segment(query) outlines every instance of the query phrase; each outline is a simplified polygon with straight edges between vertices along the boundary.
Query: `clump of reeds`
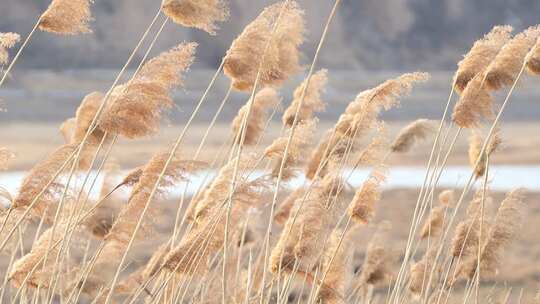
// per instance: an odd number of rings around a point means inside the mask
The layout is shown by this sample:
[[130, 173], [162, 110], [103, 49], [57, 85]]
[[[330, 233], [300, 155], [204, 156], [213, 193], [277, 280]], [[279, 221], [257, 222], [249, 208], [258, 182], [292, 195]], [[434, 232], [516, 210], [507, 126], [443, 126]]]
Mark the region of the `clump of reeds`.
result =
[[439, 247], [436, 241], [427, 249], [422, 258], [417, 262], [412, 265], [410, 271], [409, 286], [409, 290], [413, 296], [417, 298], [421, 296], [423, 292], [426, 292], [425, 288], [429, 281], [436, 281], [439, 276], [441, 269], [441, 265], [435, 265], [437, 254]]
[[163, 111], [170, 108], [174, 105], [171, 95], [172, 89], [183, 84], [183, 75], [192, 63], [197, 43], [182, 43], [168, 51], [163, 53], [144, 64], [139, 73], [127, 83], [116, 87], [113, 92], [99, 123], [100, 128], [111, 133], [116, 133], [131, 139], [147, 136], [157, 132]]
[[[75, 117], [68, 119], [62, 123], [60, 130], [67, 143], [80, 143], [84, 138], [91, 125], [98, 110], [102, 102], [103, 102], [104, 94], [100, 92], [92, 92], [84, 97], [76, 112]], [[97, 127], [95, 127], [88, 137], [86, 143], [90, 145], [96, 145], [100, 143], [104, 135], [104, 131]]]
[[406, 73], [397, 78], [388, 80], [376, 87], [362, 92], [348, 105], [345, 111], [340, 117], [334, 128], [326, 133], [323, 139], [311, 155], [306, 171], [306, 176], [313, 179], [318, 170], [320, 175], [325, 173], [325, 168], [324, 164], [331, 156], [339, 160], [346, 152], [351, 150], [346, 147], [353, 145], [356, 139], [361, 137], [376, 128], [380, 126], [379, 115], [382, 110], [388, 110], [399, 105], [399, 97], [409, 93], [415, 83], [427, 81], [429, 74], [420, 72]]
[[308, 193], [304, 197], [299, 198], [292, 209], [277, 243], [272, 251], [270, 259], [270, 267], [272, 272], [276, 275], [281, 272], [291, 272], [296, 262], [300, 270], [309, 271], [317, 261], [320, 256], [318, 249], [321, 243], [328, 238], [337, 219], [337, 214], [342, 214], [338, 211], [342, 210], [344, 201], [341, 196], [343, 191], [343, 181], [337, 176], [330, 174], [321, 179], [317, 180], [316, 183]]
[[540, 26], [531, 26], [508, 41], [501, 49], [497, 55], [487, 68], [485, 78], [485, 84], [489, 90], [495, 91], [500, 89], [504, 86], [509, 86], [513, 84], [523, 65], [526, 55], [535, 44], [540, 34]]
[[455, 88], [460, 94], [464, 91], [471, 79], [485, 69], [494, 58], [505, 43], [511, 38], [512, 27], [507, 25], [505, 26], [496, 26], [487, 34], [481, 39], [476, 41], [470, 50], [458, 64], [458, 69], [454, 76]]
[[447, 208], [446, 206], [438, 206], [430, 210], [430, 213], [420, 232], [420, 236], [422, 239], [431, 237], [435, 237], [439, 235], [442, 230], [444, 222], [444, 219]]
[[180, 24], [187, 27], [192, 27], [204, 30], [210, 34], [215, 35], [218, 28], [216, 23], [227, 20], [229, 16], [228, 8], [224, 0], [164, 0], [162, 6], [164, 13], [176, 23]]
[[88, 23], [92, 21], [90, 6], [93, 1], [91, 0], [53, 0], [46, 11], [42, 15], [40, 19], [39, 27], [41, 30], [58, 34], [73, 35], [81, 33], [90, 33], [91, 31]]
[[392, 152], [396, 152], [401, 153], [409, 151], [413, 147], [416, 142], [423, 140], [429, 135], [435, 131], [435, 127], [434, 122], [426, 119], [418, 119], [408, 125], [402, 129], [390, 147]]
[[[234, 167], [235, 159], [232, 159], [222, 170], [204, 194], [204, 198], [197, 205], [196, 219], [198, 224], [185, 235], [177, 246], [164, 257], [164, 269], [178, 273], [190, 275], [204, 273], [208, 268], [207, 259], [215, 254], [224, 247], [224, 238], [225, 226], [229, 223], [230, 241], [239, 236], [241, 219], [245, 216], [249, 209], [259, 207], [263, 196], [269, 186], [269, 180], [263, 177], [250, 181], [240, 178], [237, 183], [233, 193], [229, 195], [230, 187], [226, 192], [221, 191], [225, 185], [229, 187], [231, 182], [229, 178], [231, 171]], [[233, 197], [230, 203], [230, 217], [227, 222], [226, 204], [229, 197]], [[253, 164], [254, 159], [252, 155], [244, 155], [244, 162]]]
[[[291, 127], [294, 121], [296, 113], [301, 101], [302, 105], [299, 110], [297, 120], [299, 122], [307, 121], [312, 119], [315, 112], [320, 112], [325, 110], [326, 106], [321, 97], [322, 93], [324, 93], [328, 80], [328, 72], [326, 69], [322, 69], [312, 75], [309, 81], [309, 86], [307, 86], [307, 79], [299, 86], [294, 90], [293, 100], [290, 105], [285, 111], [282, 118], [283, 124]], [[302, 94], [305, 90], [304, 100], [302, 101]]]
[[282, 164], [285, 151], [289, 139], [289, 135], [286, 135], [277, 139], [269, 146], [264, 150], [264, 155], [272, 160], [272, 176], [277, 179], [281, 168], [283, 165], [282, 180], [286, 181], [296, 176], [296, 167], [302, 163], [305, 158], [312, 140], [316, 125], [317, 120], [311, 120], [309, 121], [305, 121], [299, 125], [290, 142], [287, 157], [283, 164]]
[[[472, 131], [471, 136], [469, 140], [469, 150], [468, 148], [469, 162], [471, 167], [474, 171], [475, 177], [478, 178], [482, 177], [485, 173], [487, 166], [487, 157], [489, 156], [499, 148], [501, 144], [501, 138], [499, 134], [498, 130], [494, 133], [489, 142], [484, 153], [482, 155], [481, 152], [484, 140], [482, 136], [479, 131], [476, 129]], [[478, 164], [475, 168], [475, 165], [478, 161]]]
[[20, 41], [20, 37], [18, 34], [9, 32], [10, 33], [0, 33], [0, 65], [3, 65], [8, 63], [9, 59], [9, 55], [7, 49], [11, 49], [14, 45]]
[[[279, 105], [281, 101], [277, 91], [271, 88], [264, 88], [257, 93], [252, 101], [248, 101], [248, 103], [241, 107], [237, 115], [232, 122], [232, 131], [235, 138], [235, 142], [241, 143], [242, 127], [245, 120], [245, 127], [243, 143], [246, 145], [251, 145], [256, 143], [264, 130], [269, 110]], [[250, 110], [250, 102], [252, 104]]]
[[460, 99], [454, 108], [453, 121], [461, 127], [468, 128], [475, 127], [479, 124], [481, 119], [492, 119], [494, 115], [493, 112], [493, 98], [490, 93], [498, 90], [505, 86], [512, 85], [515, 81], [529, 53], [534, 46], [540, 34], [540, 27], [533, 26], [506, 42], [486, 67], [476, 74], [463, 91]]
[[264, 9], [262, 13], [244, 29], [240, 36], [234, 40], [226, 55], [224, 63], [224, 73], [231, 78], [233, 85], [237, 90], [248, 91], [252, 88], [259, 73], [259, 85], [264, 86], [280, 86], [291, 74], [300, 71], [299, 59], [300, 55], [298, 48], [304, 41], [305, 24], [303, 13], [296, 1], [281, 1]]
[[470, 257], [468, 261], [461, 265], [461, 273], [467, 275], [470, 280], [473, 277], [479, 264], [482, 274], [493, 274], [497, 273], [500, 262], [500, 256], [508, 245], [518, 236], [518, 232], [522, 224], [522, 213], [524, 193], [524, 189], [515, 189], [508, 193], [506, 197], [501, 203], [496, 216], [490, 228], [486, 239], [482, 247], [480, 254], [480, 265], [476, 256]]
[[380, 200], [381, 194], [381, 185], [386, 181], [386, 169], [382, 166], [381, 166], [374, 169], [367, 180], [362, 185], [356, 192], [349, 206], [348, 212], [353, 220], [361, 224], [368, 224], [375, 214], [375, 204]]

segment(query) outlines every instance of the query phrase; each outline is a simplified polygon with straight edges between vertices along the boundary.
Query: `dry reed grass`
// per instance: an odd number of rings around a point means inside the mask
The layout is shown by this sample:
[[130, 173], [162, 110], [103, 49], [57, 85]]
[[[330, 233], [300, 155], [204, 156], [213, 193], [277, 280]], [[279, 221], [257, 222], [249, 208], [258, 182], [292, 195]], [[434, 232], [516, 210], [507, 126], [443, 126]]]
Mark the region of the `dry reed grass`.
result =
[[230, 15], [226, 3], [222, 0], [205, 0], [201, 1], [187, 0], [164, 0], [162, 6], [164, 13], [176, 23], [180, 24], [187, 27], [192, 27], [201, 29], [212, 35], [216, 34], [217, 27], [216, 23], [226, 21]]
[[8, 63], [9, 59], [9, 55], [7, 50], [11, 48], [17, 43], [20, 41], [20, 37], [18, 34], [14, 33], [0, 33], [0, 65], [3, 65]]
[[90, 6], [93, 2], [92, 0], [53, 0], [47, 9], [42, 15], [40, 19], [39, 26], [41, 30], [58, 34], [73, 35], [83, 33], [88, 33], [92, 32], [89, 26], [89, 22], [94, 21], [91, 15]]

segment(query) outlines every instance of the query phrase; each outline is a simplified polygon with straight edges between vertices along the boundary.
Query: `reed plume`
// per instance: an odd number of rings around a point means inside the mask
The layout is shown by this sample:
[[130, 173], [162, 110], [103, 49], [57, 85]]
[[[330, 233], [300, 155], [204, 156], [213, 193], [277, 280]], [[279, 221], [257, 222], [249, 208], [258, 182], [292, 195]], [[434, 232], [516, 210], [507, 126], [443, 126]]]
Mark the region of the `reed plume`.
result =
[[[219, 252], [224, 246], [224, 242], [225, 228], [227, 220], [227, 214], [225, 211], [225, 200], [221, 200], [218, 194], [214, 193], [218, 188], [210, 187], [205, 196], [205, 201], [213, 198], [218, 199], [210, 203], [204, 203], [205, 208], [212, 206], [210, 210], [206, 209], [206, 216], [199, 215], [197, 225], [183, 237], [179, 244], [170, 252], [166, 255], [164, 265], [165, 269], [178, 273], [188, 275], [201, 274], [207, 271], [209, 266], [207, 263], [208, 258]], [[232, 196], [233, 200], [230, 203], [231, 209], [229, 222], [231, 239], [235, 239], [239, 237], [241, 232], [240, 225], [248, 210], [260, 207], [264, 195], [269, 188], [269, 180], [263, 177], [250, 181], [239, 181], [235, 190]], [[228, 192], [224, 193], [228, 198]], [[230, 180], [228, 182], [230, 186]]]
[[99, 196], [100, 205], [96, 208], [84, 223], [85, 228], [92, 233], [95, 238], [102, 239], [108, 234], [122, 207], [120, 203], [122, 200], [112, 192], [116, 189], [116, 178], [119, 174], [119, 165], [114, 162], [105, 164], [103, 180]]
[[300, 54], [298, 48], [304, 41], [305, 23], [303, 13], [296, 1], [280, 1], [264, 9], [262, 13], [253, 21], [247, 25], [243, 32], [234, 40], [224, 59], [224, 73], [231, 78], [234, 88], [241, 91], [250, 91], [253, 87], [258, 73], [260, 73], [259, 85], [263, 87], [268, 86], [276, 87], [281, 85], [290, 75], [301, 70], [299, 63]]
[[[253, 101], [248, 101], [238, 112], [238, 113], [232, 122], [232, 130], [236, 143], [241, 143], [242, 127], [245, 119], [247, 119], [245, 126], [244, 139], [243, 143], [246, 145], [251, 145], [256, 144], [264, 129], [268, 114], [267, 112], [271, 109], [279, 105], [281, 101], [277, 91], [271, 88], [264, 88], [257, 93]], [[251, 112], [247, 113], [250, 109], [250, 102], [254, 103], [251, 106]]]
[[365, 257], [358, 280], [357, 286], [362, 287], [366, 287], [367, 285], [376, 286], [380, 286], [389, 282], [392, 276], [391, 263], [394, 258], [391, 253], [388, 247], [388, 232], [391, 228], [390, 222], [385, 221], [378, 225], [378, 227], [375, 233], [369, 242], [367, 246]]
[[303, 187], [299, 187], [290, 193], [285, 199], [279, 206], [274, 216], [274, 221], [280, 225], [284, 225], [289, 217], [294, 206], [297, 200], [301, 200], [306, 193], [306, 189]]
[[40, 19], [39, 27], [41, 30], [58, 34], [71, 35], [82, 33], [88, 33], [92, 32], [89, 26], [89, 22], [93, 21], [91, 14], [90, 6], [93, 2], [93, 0], [53, 0], [46, 11], [42, 15]]
[[0, 65], [3, 65], [8, 63], [9, 59], [9, 55], [7, 49], [11, 49], [14, 45], [20, 41], [20, 35], [19, 35], [15, 33], [7, 32], [9, 33], [0, 33]]
[[163, 111], [174, 106], [171, 94], [172, 89], [183, 84], [183, 75], [192, 63], [197, 43], [182, 43], [168, 51], [161, 54], [145, 63], [137, 75], [127, 83], [116, 87], [113, 92], [99, 123], [101, 129], [108, 132], [118, 134], [130, 139], [138, 138], [151, 135], [157, 132]]
[[15, 157], [15, 154], [6, 148], [2, 148], [4, 147], [0, 148], [0, 171], [3, 171], [8, 169], [8, 165], [11, 160]]
[[[410, 275], [409, 290], [413, 296], [413, 297], [418, 298], [421, 296], [422, 292], [425, 292], [425, 286], [430, 280], [436, 282], [438, 279], [439, 274], [442, 270], [440, 265], [435, 266], [436, 258], [439, 247], [436, 243], [433, 243], [424, 254], [420, 261], [417, 262], [412, 265], [410, 271]], [[434, 271], [431, 270], [436, 266]]]
[[173, 21], [184, 26], [189, 27], [197, 28], [205, 31], [212, 35], [215, 35], [218, 28], [216, 23], [226, 21], [229, 16], [229, 11], [225, 1], [221, 0], [164, 0], [162, 6], [163, 12]]
[[523, 65], [525, 58], [529, 51], [535, 44], [540, 34], [540, 26], [531, 26], [508, 41], [501, 49], [497, 55], [487, 68], [485, 78], [485, 84], [489, 90], [494, 91], [501, 89], [505, 86], [509, 86], [513, 84]]
[[339, 229], [334, 230], [330, 236], [329, 244], [323, 253], [321, 264], [321, 268], [325, 276], [322, 283], [322, 287], [318, 295], [319, 298], [322, 303], [342, 303], [346, 296], [346, 293], [352, 280], [353, 272], [353, 267], [352, 263], [354, 251], [354, 244], [353, 239], [357, 228], [353, 228], [345, 232]]
[[[479, 131], [475, 129], [471, 134], [469, 141], [469, 148], [468, 152], [469, 158], [469, 162], [474, 171], [474, 174], [477, 179], [484, 175], [487, 167], [487, 157], [489, 156], [499, 148], [501, 143], [501, 140], [498, 129], [490, 139], [485, 152], [481, 155], [482, 146], [484, 141]], [[475, 168], [475, 165], [479, 159], [479, 163]]]
[[356, 164], [359, 165], [373, 166], [383, 162], [385, 156], [384, 154], [388, 148], [387, 136], [387, 132], [385, 124], [381, 123], [377, 128], [376, 134], [372, 138], [370, 143], [362, 150], [360, 152], [357, 158]]
[[301, 85], [296, 88], [294, 92], [293, 99], [290, 106], [285, 111], [282, 118], [283, 124], [291, 127], [294, 121], [296, 113], [302, 99], [302, 93], [305, 91], [304, 99], [298, 113], [297, 120], [299, 122], [307, 121], [312, 119], [315, 112], [321, 112], [325, 110], [326, 106], [321, 97], [325, 90], [328, 80], [328, 72], [326, 69], [322, 69], [312, 75], [309, 82], [309, 85], [306, 90], [307, 83], [307, 79], [303, 81]]
[[64, 187], [60, 182], [56, 181], [52, 183], [47, 187], [45, 186], [50, 182], [67, 159], [77, 150], [77, 144], [67, 144], [62, 146], [53, 152], [45, 159], [33, 167], [23, 180], [18, 194], [13, 203], [13, 208], [28, 207], [42, 190], [45, 190], [36, 202], [32, 210], [33, 213], [39, 216], [44, 216], [47, 209], [51, 211], [55, 210], [55, 204], [59, 195]]
[[539, 37], [534, 45], [525, 58], [526, 66], [528, 72], [533, 75], [540, 75], [540, 39]]
[[495, 57], [506, 42], [510, 39], [511, 35], [512, 27], [507, 25], [503, 26], [494, 26], [492, 30], [481, 39], [476, 41], [473, 45], [470, 50], [458, 64], [458, 69], [454, 76], [455, 88], [458, 93], [462, 93], [465, 89], [470, 81], [475, 76], [484, 70]]
[[455, 195], [454, 190], [445, 190], [441, 192], [438, 197], [439, 201], [441, 204], [449, 207], [453, 207], [455, 204]]
[[477, 127], [480, 123], [481, 119], [494, 119], [493, 108], [493, 98], [490, 94], [486, 86], [483, 85], [485, 74], [481, 73], [475, 76], [468, 84], [454, 108], [452, 116], [452, 120], [459, 126], [465, 128], [472, 128]]
[[368, 224], [374, 216], [375, 212], [375, 204], [380, 200], [381, 194], [381, 185], [386, 181], [386, 169], [382, 166], [374, 168], [374, 169], [368, 178], [356, 192], [351, 202], [350, 201], [348, 212], [350, 217], [355, 221], [361, 224]]
[[447, 207], [445, 206], [437, 206], [431, 210], [429, 216], [421, 229], [420, 233], [420, 237], [423, 239], [431, 237], [435, 237], [439, 235], [442, 230], [444, 222], [444, 218]]
[[[291, 140], [288, 150], [287, 160], [285, 160], [283, 165], [282, 180], [287, 181], [296, 176], [296, 167], [302, 163], [305, 160], [308, 149], [311, 144], [317, 121], [312, 119], [311, 121], [305, 121], [299, 125]], [[277, 178], [281, 168], [286, 147], [289, 139], [289, 135], [286, 135], [277, 139], [269, 146], [264, 150], [264, 155], [272, 160], [272, 177]]]
[[337, 176], [330, 174], [321, 179], [317, 180], [310, 192], [303, 197], [298, 199], [293, 208], [277, 243], [272, 251], [270, 259], [270, 266], [272, 273], [276, 274], [281, 270], [287, 272], [292, 270], [294, 264], [298, 262], [299, 270], [308, 271], [315, 265], [320, 257], [318, 250], [321, 243], [328, 238], [344, 206], [344, 201], [342, 197], [342, 185], [343, 181]]
[[[327, 132], [318, 146], [312, 153], [306, 169], [306, 176], [312, 179], [320, 166], [332, 156], [338, 159], [342, 157], [346, 151], [347, 141], [354, 145], [354, 141], [375, 128], [380, 128], [381, 123], [378, 119], [379, 114], [383, 109], [388, 110], [399, 105], [399, 97], [409, 93], [415, 83], [427, 81], [429, 74], [420, 72], [407, 73], [393, 79], [389, 79], [376, 87], [362, 92], [348, 105], [345, 111], [339, 118], [333, 129]], [[320, 171], [322, 176], [325, 172], [324, 165]]]
[[[515, 189], [508, 193], [506, 197], [501, 203], [494, 221], [489, 230], [489, 233], [481, 251], [480, 258], [480, 269], [483, 274], [497, 274], [500, 263], [500, 257], [506, 248], [518, 235], [519, 230], [521, 226], [523, 214], [522, 215], [524, 193], [524, 189]], [[471, 279], [476, 272], [478, 260], [476, 257], [471, 257], [468, 263], [462, 264], [461, 272], [466, 274]]]
[[426, 119], [418, 119], [405, 127], [401, 130], [392, 144], [391, 147], [392, 152], [396, 153], [402, 153], [407, 152], [418, 142], [427, 138], [427, 136], [431, 134], [435, 131], [435, 127], [434, 122]]

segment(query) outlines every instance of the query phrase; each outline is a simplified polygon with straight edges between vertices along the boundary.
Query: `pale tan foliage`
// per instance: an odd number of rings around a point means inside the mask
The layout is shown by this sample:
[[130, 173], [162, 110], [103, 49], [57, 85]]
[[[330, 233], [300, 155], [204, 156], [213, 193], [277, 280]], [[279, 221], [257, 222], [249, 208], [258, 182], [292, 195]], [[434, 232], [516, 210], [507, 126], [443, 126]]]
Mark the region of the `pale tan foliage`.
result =
[[454, 190], [452, 190], [448, 189], [450, 190], [445, 190], [440, 193], [438, 197], [439, 201], [441, 204], [449, 207], [453, 207], [455, 204], [455, 195]]
[[59, 130], [63, 138], [65, 143], [71, 143], [76, 126], [76, 119], [77, 118], [73, 117], [69, 118], [62, 122], [62, 123], [59, 128]]
[[501, 49], [497, 55], [487, 68], [485, 79], [485, 85], [490, 90], [494, 91], [513, 84], [523, 65], [526, 57], [530, 50], [535, 44], [540, 34], [540, 26], [531, 26], [508, 41]]
[[116, 195], [110, 193], [115, 190], [116, 186], [115, 182], [116, 178], [119, 174], [119, 165], [114, 162], [110, 162], [105, 165], [103, 183], [100, 191], [99, 200], [100, 204], [92, 213], [84, 223], [85, 228], [91, 232], [96, 238], [102, 239], [108, 234], [122, 207], [122, 199]]
[[354, 145], [354, 141], [376, 128], [380, 128], [381, 123], [378, 119], [380, 113], [383, 109], [386, 110], [399, 106], [399, 98], [409, 93], [415, 83], [428, 81], [430, 74], [419, 72], [413, 73], [406, 73], [396, 78], [387, 80], [376, 87], [362, 92], [348, 105], [344, 113], [339, 117], [338, 121], [332, 130], [327, 132], [318, 146], [312, 153], [306, 171], [306, 176], [312, 179], [320, 166], [320, 177], [325, 174], [325, 166], [321, 166], [331, 157], [338, 159], [342, 157], [348, 149], [347, 145]]
[[361, 224], [368, 224], [375, 214], [375, 204], [380, 200], [381, 194], [381, 185], [385, 182], [387, 173], [385, 167], [381, 166], [374, 169], [368, 178], [356, 192], [351, 202], [350, 201], [348, 212], [353, 220]]
[[401, 130], [392, 144], [391, 147], [392, 152], [396, 152], [401, 153], [407, 152], [418, 142], [426, 139], [430, 134], [434, 133], [435, 129], [434, 121], [429, 120], [425, 119], [418, 119], [408, 125]]
[[[73, 144], [67, 144], [62, 146], [52, 153], [45, 159], [33, 167], [23, 180], [18, 194], [13, 203], [13, 208], [19, 208], [29, 206], [41, 191], [45, 189], [43, 193], [32, 208], [32, 212], [39, 216], [44, 216], [47, 208], [51, 211], [56, 209], [55, 205], [60, 193], [65, 187], [57, 181], [46, 187], [64, 163], [72, 154], [76, 152], [77, 145]], [[80, 169], [86, 168], [83, 164], [80, 164]]]
[[93, 2], [92, 0], [53, 0], [46, 11], [41, 16], [39, 27], [41, 30], [58, 34], [71, 35], [82, 33], [88, 33], [92, 32], [88, 25], [93, 19], [91, 15], [90, 6]]
[[227, 20], [229, 16], [228, 8], [224, 0], [164, 0], [162, 6], [163, 12], [176, 23], [180, 24], [184, 26], [197, 28], [205, 31], [212, 35], [215, 35], [218, 28], [216, 25], [217, 22], [222, 22]]
[[[102, 102], [103, 102], [104, 94], [100, 92], [92, 92], [84, 97], [76, 112], [75, 117], [70, 118], [63, 122], [60, 128], [60, 131], [67, 143], [78, 143], [82, 142], [93, 121]], [[104, 135], [104, 131], [97, 126], [88, 137], [86, 143], [90, 145], [98, 145], [101, 141]]]
[[10, 33], [0, 33], [0, 65], [8, 64], [9, 56], [7, 49], [11, 49], [14, 45], [20, 41], [20, 37], [18, 34], [9, 32]]
[[[471, 134], [469, 141], [469, 148], [468, 152], [470, 165], [474, 170], [475, 177], [478, 178], [482, 177], [485, 173], [487, 165], [487, 157], [497, 150], [501, 143], [501, 140], [498, 129], [494, 132], [486, 148], [485, 154], [480, 155], [484, 140], [480, 132], [475, 129]], [[475, 167], [473, 166], [479, 161], [478, 165]]]
[[[214, 206], [207, 212], [207, 216], [203, 217], [199, 216], [197, 226], [187, 233], [176, 247], [172, 251], [168, 253], [164, 259], [164, 268], [170, 271], [187, 275], [202, 274], [208, 270], [208, 266], [207, 260], [224, 247], [224, 234], [227, 221], [226, 202], [217, 195], [212, 193], [215, 189], [211, 187], [205, 196], [206, 200], [213, 198], [213, 202], [204, 206]], [[229, 221], [229, 240], [234, 240], [241, 235], [242, 220], [250, 209], [260, 206], [264, 194], [269, 187], [269, 180], [263, 177], [250, 181], [239, 181], [234, 192], [230, 203], [231, 209]], [[229, 191], [224, 194], [228, 195]]]
[[445, 213], [448, 207], [444, 206], [438, 206], [430, 210], [429, 216], [421, 229], [420, 233], [420, 237], [424, 239], [431, 237], [437, 237], [442, 230], [444, 221]]
[[0, 171], [7, 170], [9, 162], [14, 158], [15, 158], [15, 154], [6, 148], [2, 148], [4, 147], [0, 148]]
[[[522, 213], [524, 193], [524, 189], [515, 189], [508, 193], [505, 199], [502, 201], [494, 221], [489, 230], [488, 236], [482, 248], [480, 256], [480, 265], [481, 273], [486, 274], [497, 274], [500, 263], [500, 257], [511, 242], [515, 240], [517, 236], [522, 223], [523, 214]], [[476, 271], [478, 261], [476, 257], [471, 257], [468, 262], [462, 264], [461, 272], [471, 278], [473, 277]]]
[[[287, 181], [296, 176], [296, 167], [304, 161], [309, 150], [309, 147], [312, 141], [317, 121], [315, 120], [308, 121], [305, 121], [298, 126], [293, 136], [289, 145], [287, 159], [285, 160], [283, 165], [282, 180]], [[264, 150], [264, 155], [272, 160], [272, 176], [277, 179], [282, 164], [285, 151], [289, 139], [290, 133], [277, 139], [269, 146]]]
[[291, 210], [293, 210], [294, 206], [297, 201], [302, 199], [306, 193], [306, 189], [303, 187], [299, 187], [290, 193], [285, 199], [279, 206], [274, 216], [274, 221], [280, 225], [284, 225], [288, 219], [291, 213]]
[[[301, 102], [303, 103], [298, 112], [297, 122], [301, 122], [311, 120], [315, 112], [320, 112], [325, 110], [326, 106], [321, 97], [325, 90], [328, 80], [328, 72], [326, 69], [322, 69], [312, 75], [309, 82], [309, 85], [306, 90], [307, 79], [303, 81], [301, 85], [296, 88], [294, 92], [293, 99], [290, 106], [285, 111], [282, 118], [283, 124], [291, 127], [293, 124], [297, 110]], [[303, 101], [302, 98], [302, 94], [305, 89], [305, 95]]]
[[292, 74], [297, 72], [301, 69], [299, 64], [300, 54], [298, 49], [304, 40], [305, 24], [303, 13], [296, 1], [280, 1], [264, 9], [262, 13], [253, 21], [247, 25], [243, 32], [234, 40], [225, 57], [224, 66], [224, 73], [231, 78], [234, 87], [241, 91], [250, 91], [253, 87], [258, 73], [260, 73], [259, 86], [279, 86]]
[[342, 303], [347, 296], [346, 292], [348, 289], [352, 279], [353, 270], [352, 259], [354, 252], [354, 244], [353, 240], [356, 228], [353, 228], [345, 232], [340, 229], [334, 230], [330, 236], [329, 243], [323, 253], [321, 264], [321, 268], [325, 275], [319, 295], [319, 299], [324, 303]]
[[315, 265], [320, 257], [319, 248], [321, 243], [328, 238], [344, 208], [344, 201], [342, 197], [343, 181], [338, 177], [330, 174], [321, 179], [317, 180], [311, 190], [303, 197], [298, 199], [291, 211], [284, 228], [281, 233], [278, 241], [272, 251], [270, 259], [270, 266], [272, 273], [276, 274], [281, 270], [286, 272], [292, 270], [294, 264], [298, 262], [299, 270], [308, 271]]
[[357, 285], [364, 288], [367, 285], [380, 286], [389, 282], [392, 276], [392, 272], [391, 265], [393, 258], [392, 254], [388, 245], [388, 233], [391, 227], [390, 222], [383, 222], [378, 225], [377, 230], [369, 242], [366, 251], [365, 257], [358, 280]]
[[385, 124], [381, 123], [377, 128], [376, 135], [372, 137], [371, 141], [364, 149], [359, 152], [356, 163], [359, 165], [373, 166], [378, 164], [382, 162], [385, 156], [384, 154], [388, 147], [387, 136], [387, 132]]
[[510, 39], [511, 35], [512, 27], [507, 25], [503, 26], [494, 26], [492, 30], [481, 39], [476, 41], [473, 45], [470, 50], [458, 64], [458, 69], [454, 76], [455, 88], [457, 92], [462, 93], [471, 79], [485, 69], [495, 57], [506, 42]]
[[540, 75], [540, 39], [537, 39], [537, 41], [528, 54], [525, 59], [526, 63], [526, 67], [528, 72], [533, 75]]
[[[425, 291], [426, 284], [431, 280], [436, 282], [441, 269], [440, 265], [434, 265], [437, 254], [439, 247], [436, 243], [433, 243], [424, 254], [422, 258], [419, 262], [414, 263], [411, 267], [410, 271], [410, 275], [409, 290], [414, 297], [419, 297], [422, 291]], [[434, 271], [431, 270], [436, 266]], [[433, 274], [433, 277], [430, 276]]]
[[469, 82], [464, 91], [463, 91], [459, 100], [454, 107], [452, 119], [458, 126], [465, 128], [470, 128], [477, 127], [482, 119], [494, 119], [493, 108], [493, 98], [490, 94], [486, 86], [483, 84], [485, 73], [483, 72], [473, 77], [473, 79]]
[[172, 89], [183, 84], [183, 75], [192, 63], [197, 43], [182, 43], [168, 51], [161, 54], [145, 63], [138, 74], [127, 83], [116, 87], [113, 92], [99, 123], [100, 128], [107, 132], [119, 134], [129, 139], [133, 139], [151, 135], [158, 131], [160, 120], [164, 110], [171, 108], [174, 104], [171, 95]]
[[248, 145], [256, 144], [264, 129], [268, 116], [268, 111], [276, 107], [280, 104], [280, 98], [277, 91], [271, 88], [264, 88], [258, 92], [255, 96], [250, 109], [250, 101], [240, 108], [236, 116], [231, 123], [232, 133], [234, 136], [236, 143], [240, 143], [244, 122], [245, 121], [244, 139], [243, 144]]

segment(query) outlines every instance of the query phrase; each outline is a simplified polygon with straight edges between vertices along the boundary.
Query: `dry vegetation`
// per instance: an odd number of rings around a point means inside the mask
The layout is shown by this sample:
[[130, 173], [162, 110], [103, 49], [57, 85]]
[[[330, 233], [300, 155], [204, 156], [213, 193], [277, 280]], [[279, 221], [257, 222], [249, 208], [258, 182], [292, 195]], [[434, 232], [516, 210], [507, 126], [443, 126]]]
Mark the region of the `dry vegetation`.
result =
[[[490, 191], [490, 164], [500, 145], [499, 120], [520, 78], [539, 74], [540, 30], [536, 25], [512, 37], [510, 26], [498, 26], [475, 44], [458, 65], [446, 109], [450, 109], [455, 92], [459, 97], [451, 114], [445, 109], [441, 122], [419, 119], [409, 124], [394, 138], [389, 138], [386, 123], [380, 119], [380, 113], [400, 106], [400, 99], [430, 79], [426, 72], [405, 73], [359, 93], [335, 123], [326, 130], [322, 139], [314, 136], [318, 124], [317, 113], [325, 110], [324, 93], [329, 71], [317, 67], [317, 58], [327, 37], [324, 32], [305, 79], [295, 91], [283, 115], [281, 132], [268, 146], [261, 140], [272, 117], [281, 110], [280, 86], [293, 74], [301, 71], [299, 46], [304, 42], [304, 12], [297, 2], [287, 0], [270, 5], [235, 39], [217, 71], [231, 78], [230, 88], [221, 105], [225, 104], [231, 90], [247, 92], [248, 99], [232, 123], [230, 136], [221, 138], [222, 150], [209, 162], [198, 160], [215, 120], [200, 135], [200, 146], [194, 154], [185, 152], [186, 133], [196, 118], [198, 106], [169, 149], [158, 148], [154, 156], [122, 177], [110, 155], [119, 138], [135, 141], [158, 134], [166, 112], [175, 105], [171, 92], [182, 86], [196, 55], [197, 42], [184, 42], [151, 59], [143, 58], [131, 80], [119, 85], [124, 68], [107, 93], [93, 92], [85, 97], [76, 113], [59, 128], [66, 142], [29, 170], [17, 194], [0, 189], [0, 198], [10, 203], [0, 211], [1, 301], [8, 303], [405, 303], [507, 303], [512, 290], [496, 283], [504, 258], [518, 236], [527, 210], [523, 189], [511, 190], [504, 198]], [[384, 198], [384, 186], [392, 157], [415, 149], [418, 142], [433, 140], [424, 184], [416, 197], [399, 194]], [[37, 30], [69, 35], [91, 32], [91, 0], [53, 0], [19, 50], [19, 55]], [[213, 35], [229, 13], [224, 0], [166, 0], [159, 11], [180, 25], [201, 29]], [[463, 189], [439, 190], [436, 184], [459, 135], [471, 132], [469, 155], [472, 173]], [[206, 176], [209, 169], [218, 172], [193, 195], [184, 194], [175, 205], [166, 198], [171, 189], [185, 190], [194, 175]], [[8, 62], [7, 50], [20, 40], [16, 33], [0, 34], [0, 64], [9, 63], [0, 82], [1, 86], [19, 56]], [[345, 169], [369, 166], [372, 172], [357, 190], [350, 187]], [[406, 227], [394, 242], [390, 221], [394, 219], [390, 211], [407, 214]], [[94, 201], [88, 193], [95, 185], [91, 171], [106, 175], [99, 198]], [[15, 154], [0, 147], [0, 169], [5, 171]], [[308, 180], [291, 192], [290, 179], [303, 173]], [[497, 104], [495, 92], [509, 88], [503, 102]], [[339, 0], [326, 21], [320, 21], [328, 28], [339, 5]], [[122, 190], [130, 192], [127, 198], [117, 194]], [[207, 94], [201, 96], [200, 106], [206, 101]]]

